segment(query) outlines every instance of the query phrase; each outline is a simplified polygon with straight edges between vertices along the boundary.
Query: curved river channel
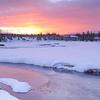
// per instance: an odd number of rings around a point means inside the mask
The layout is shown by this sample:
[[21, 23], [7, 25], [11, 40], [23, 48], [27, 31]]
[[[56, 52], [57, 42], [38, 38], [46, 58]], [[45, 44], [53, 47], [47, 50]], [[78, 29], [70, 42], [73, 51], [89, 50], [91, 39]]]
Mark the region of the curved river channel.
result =
[[55, 72], [54, 71], [41, 68], [37, 68], [37, 67], [31, 65], [19, 64], [18, 64], [0, 63], [0, 78], [14, 78], [21, 81], [25, 81], [29, 83], [32, 87], [32, 90], [27, 93], [17, 93], [13, 92], [11, 88], [8, 86], [1, 83], [0, 82], [0, 87], [4, 90], [8, 91], [12, 95], [20, 99], [21, 100], [100, 100], [100, 77], [82, 74], [73, 74], [69, 73], [67, 74]]

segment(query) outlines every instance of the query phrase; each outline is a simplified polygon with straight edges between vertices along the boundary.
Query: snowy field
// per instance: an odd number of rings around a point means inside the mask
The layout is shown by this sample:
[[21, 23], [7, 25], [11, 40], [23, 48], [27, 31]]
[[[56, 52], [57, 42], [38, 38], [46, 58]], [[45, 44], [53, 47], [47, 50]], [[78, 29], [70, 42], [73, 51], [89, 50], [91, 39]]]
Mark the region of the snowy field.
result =
[[[100, 42], [76, 42], [52, 41], [43, 41], [25, 42], [20, 42], [17, 41], [13, 42], [8, 42], [2, 43], [6, 45], [4, 47], [0, 47], [0, 62], [20, 63], [32, 64], [36, 65], [52, 67], [63, 68], [65, 69], [68, 68], [71, 70], [73, 70], [77, 71], [82, 72], [88, 69], [100, 69]], [[74, 67], [69, 67], [66, 65], [70, 65]]]

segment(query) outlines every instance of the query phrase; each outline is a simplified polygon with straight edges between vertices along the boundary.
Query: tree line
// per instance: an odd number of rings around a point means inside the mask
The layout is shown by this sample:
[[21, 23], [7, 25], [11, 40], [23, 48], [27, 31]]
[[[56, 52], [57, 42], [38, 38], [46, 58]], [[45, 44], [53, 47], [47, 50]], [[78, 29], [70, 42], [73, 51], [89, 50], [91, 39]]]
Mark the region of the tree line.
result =
[[29, 41], [32, 40], [39, 40], [37, 41], [42, 40], [46, 40], [44, 41], [49, 40], [53, 40], [68, 41], [100, 41], [100, 32], [91, 32], [87, 31], [89, 32], [84, 32], [80, 33], [72, 34], [61, 35], [56, 33], [52, 33], [42, 34], [43, 33], [37, 34], [20, 34], [6, 33], [0, 33], [0, 42], [4, 41], [4, 42], [8, 41], [17, 40]]

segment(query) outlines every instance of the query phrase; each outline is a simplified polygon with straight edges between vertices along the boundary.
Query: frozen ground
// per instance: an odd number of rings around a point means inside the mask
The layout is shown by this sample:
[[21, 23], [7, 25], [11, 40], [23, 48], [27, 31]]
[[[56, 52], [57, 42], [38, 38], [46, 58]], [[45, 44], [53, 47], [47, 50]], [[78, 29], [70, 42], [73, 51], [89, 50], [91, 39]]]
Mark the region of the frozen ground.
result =
[[[10, 42], [4, 43], [5, 45], [5, 47], [0, 47], [0, 62], [5, 62], [18, 63], [22, 63], [38, 65], [42, 66], [55, 67], [55, 65], [59, 68], [65, 68], [63, 69], [69, 68], [71, 70], [75, 70], [81, 72], [88, 69], [100, 69], [100, 42], [71, 42], [49, 41], [43, 41], [25, 42], [20, 42], [16, 41], [18, 42]], [[75, 67], [69, 67], [65, 65], [72, 65]]]
[[6, 91], [2, 90], [0, 90], [0, 100], [19, 100], [19, 99], [11, 95]]

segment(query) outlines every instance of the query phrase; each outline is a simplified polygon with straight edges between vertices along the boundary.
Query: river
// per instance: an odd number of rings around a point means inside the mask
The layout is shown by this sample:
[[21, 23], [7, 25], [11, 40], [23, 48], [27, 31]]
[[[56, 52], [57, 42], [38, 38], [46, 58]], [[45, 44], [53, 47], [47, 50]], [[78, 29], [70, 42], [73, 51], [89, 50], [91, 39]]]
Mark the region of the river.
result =
[[0, 83], [1, 88], [7, 91], [21, 100], [100, 100], [100, 77], [88, 75], [82, 74], [75, 74], [67, 73], [69, 74], [55, 72], [51, 70], [44, 69], [35, 67], [36, 66], [21, 64], [14, 64], [4, 63], [0, 63], [0, 78], [14, 78], [21, 81], [25, 81], [29, 83], [32, 87], [32, 90], [27, 93], [14, 93], [10, 87]]

